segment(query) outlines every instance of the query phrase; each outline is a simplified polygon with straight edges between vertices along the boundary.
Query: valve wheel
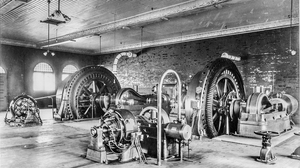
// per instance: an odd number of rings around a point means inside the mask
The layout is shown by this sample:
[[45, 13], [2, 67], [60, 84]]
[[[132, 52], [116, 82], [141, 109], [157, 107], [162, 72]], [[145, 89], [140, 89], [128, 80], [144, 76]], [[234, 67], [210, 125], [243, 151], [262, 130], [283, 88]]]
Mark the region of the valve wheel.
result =
[[268, 136], [272, 137], [279, 136], [279, 133], [274, 131], [254, 131], [255, 134], [263, 136]]
[[237, 68], [233, 62], [227, 59], [219, 58], [210, 66], [210, 72], [207, 76], [206, 80], [205, 92], [202, 96], [206, 96], [204, 105], [205, 107], [205, 115], [203, 123], [205, 123], [206, 127], [206, 131], [207, 135], [211, 138], [224, 134], [226, 129], [226, 117], [229, 118], [229, 129], [231, 133], [237, 132], [238, 116], [232, 115], [234, 116], [229, 117], [230, 102], [234, 99], [239, 99], [245, 97], [245, 93], [242, 78]]

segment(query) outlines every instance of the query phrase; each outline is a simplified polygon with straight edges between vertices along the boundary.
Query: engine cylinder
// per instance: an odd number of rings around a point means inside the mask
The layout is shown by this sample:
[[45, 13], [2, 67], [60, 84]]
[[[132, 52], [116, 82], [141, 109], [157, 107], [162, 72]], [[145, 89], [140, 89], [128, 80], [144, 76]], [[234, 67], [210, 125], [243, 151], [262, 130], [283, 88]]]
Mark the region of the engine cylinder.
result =
[[176, 123], [170, 123], [166, 125], [165, 130], [167, 136], [173, 138], [181, 140], [187, 140], [191, 138], [191, 128], [190, 126], [186, 124]]

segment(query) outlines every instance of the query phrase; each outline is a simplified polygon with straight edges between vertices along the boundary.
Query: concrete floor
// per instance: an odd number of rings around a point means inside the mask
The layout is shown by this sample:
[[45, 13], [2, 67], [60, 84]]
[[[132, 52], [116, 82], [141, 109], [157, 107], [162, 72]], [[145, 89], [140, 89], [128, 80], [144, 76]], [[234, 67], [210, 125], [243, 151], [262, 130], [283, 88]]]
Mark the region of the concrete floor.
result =
[[[41, 110], [41, 117], [44, 123], [43, 126], [29, 127], [25, 128], [11, 127], [7, 126], [3, 121], [5, 113], [0, 113], [0, 118], [3, 122], [0, 122], [0, 168], [10, 167], [35, 168], [81, 167], [87, 168], [98, 167], [104, 168], [107, 167], [122, 168], [129, 167], [133, 168], [148, 167], [156, 167], [156, 159], [152, 158], [148, 158], [148, 164], [142, 164], [137, 161], [125, 163], [114, 163], [110, 165], [104, 165], [85, 159], [86, 149], [90, 139], [89, 132], [89, 128], [97, 123], [97, 120], [83, 121], [79, 122], [69, 121], [65, 123], [52, 121], [51, 110]], [[171, 161], [163, 162], [161, 167], [183, 168], [204, 167], [209, 167], [214, 168], [218, 167], [227, 168], [239, 168], [243, 167], [248, 168], [270, 168], [300, 168], [300, 160], [297, 160], [289, 158], [290, 154], [300, 145], [300, 137], [295, 135], [274, 147], [273, 151], [277, 157], [276, 165], [269, 165], [255, 161], [255, 158], [259, 155], [260, 147], [257, 146], [225, 142], [219, 140], [203, 138], [202, 140], [193, 140], [190, 147], [191, 148], [190, 157], [194, 162], [185, 161], [181, 163], [176, 161]], [[187, 147], [184, 150], [186, 156]]]

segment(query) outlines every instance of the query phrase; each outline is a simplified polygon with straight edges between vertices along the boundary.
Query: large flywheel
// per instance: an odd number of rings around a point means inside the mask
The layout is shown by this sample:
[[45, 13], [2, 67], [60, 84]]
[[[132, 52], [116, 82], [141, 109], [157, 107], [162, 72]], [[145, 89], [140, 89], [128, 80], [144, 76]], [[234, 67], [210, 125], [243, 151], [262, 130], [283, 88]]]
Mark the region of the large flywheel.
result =
[[[186, 114], [187, 120], [194, 128], [194, 132], [197, 131], [199, 135], [202, 128], [205, 130], [208, 137], [210, 138], [224, 134], [226, 131], [226, 129], [234, 132], [237, 130], [238, 118], [235, 114], [229, 114], [230, 103], [236, 99], [245, 99], [245, 91], [242, 78], [240, 73], [235, 64], [231, 60], [223, 58], [218, 58], [205, 67], [203, 70], [199, 72], [192, 78], [187, 95], [186, 106]], [[193, 107], [193, 104], [198, 104], [197, 107]], [[230, 121], [225, 121], [228, 120], [227, 114]], [[197, 119], [193, 119], [194, 116]], [[200, 103], [193, 103], [198, 102]]]
[[[206, 84], [205, 91], [206, 98], [205, 103], [205, 114], [206, 132], [209, 137], [214, 137], [225, 133], [226, 125], [226, 115], [228, 115], [230, 104], [233, 99], [240, 99], [245, 97], [245, 92], [242, 78], [240, 73], [235, 64], [231, 60], [220, 58], [213, 62], [210, 68], [210, 72], [206, 80], [207, 86]], [[229, 124], [230, 129], [228, 128], [232, 132], [236, 131], [238, 122], [238, 117], [231, 113]]]
[[61, 118], [74, 119], [85, 118], [98, 117], [104, 114], [105, 110], [102, 105], [104, 100], [98, 101], [104, 96], [109, 97], [115, 95], [121, 88], [119, 83], [116, 77], [110, 71], [103, 67], [99, 66], [90, 66], [81, 69], [74, 74], [58, 88], [56, 98], [57, 96], [58, 114]]

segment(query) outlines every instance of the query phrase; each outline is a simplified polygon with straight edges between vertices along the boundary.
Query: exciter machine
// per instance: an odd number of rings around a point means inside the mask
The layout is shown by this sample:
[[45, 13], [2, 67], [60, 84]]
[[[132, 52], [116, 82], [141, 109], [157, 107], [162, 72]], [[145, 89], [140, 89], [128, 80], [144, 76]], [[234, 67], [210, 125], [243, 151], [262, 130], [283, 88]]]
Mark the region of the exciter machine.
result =
[[10, 103], [9, 108], [10, 114], [10, 119], [8, 119], [8, 110], [7, 112], [4, 119], [5, 123], [11, 126], [23, 126], [21, 127], [27, 126], [42, 125], [42, 121], [40, 117], [40, 112], [38, 107], [37, 106], [37, 102], [34, 98], [30, 96], [25, 94], [21, 94], [21, 95], [15, 97]]

